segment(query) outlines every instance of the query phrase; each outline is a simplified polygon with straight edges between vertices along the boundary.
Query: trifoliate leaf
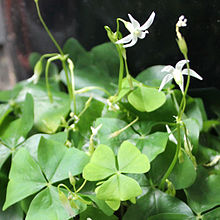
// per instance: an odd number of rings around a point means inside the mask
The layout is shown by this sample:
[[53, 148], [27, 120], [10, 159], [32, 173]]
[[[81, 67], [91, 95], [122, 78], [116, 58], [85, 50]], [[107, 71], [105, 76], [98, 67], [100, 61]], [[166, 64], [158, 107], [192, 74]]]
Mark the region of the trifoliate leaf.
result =
[[150, 164], [148, 159], [146, 155], [142, 154], [139, 150], [139, 149], [129, 142], [128, 141], [124, 141], [121, 145], [119, 149], [118, 156], [118, 160], [119, 168], [120, 172], [127, 173], [143, 173], [147, 172], [150, 168]]
[[117, 172], [115, 164], [115, 156], [113, 152], [108, 146], [104, 145], [99, 145], [92, 156], [91, 161], [85, 167], [83, 171], [83, 178], [90, 181], [94, 181], [101, 180]]

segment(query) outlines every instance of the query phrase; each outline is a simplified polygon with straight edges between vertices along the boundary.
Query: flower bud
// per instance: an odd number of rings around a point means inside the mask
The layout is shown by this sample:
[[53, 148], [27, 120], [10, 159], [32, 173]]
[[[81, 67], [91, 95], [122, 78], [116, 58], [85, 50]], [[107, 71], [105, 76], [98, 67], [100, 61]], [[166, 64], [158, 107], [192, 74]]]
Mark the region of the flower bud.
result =
[[43, 68], [43, 64], [42, 59], [39, 59], [39, 60], [36, 64], [34, 68], [34, 78], [33, 81], [35, 85], [38, 81], [42, 72]]
[[189, 52], [188, 51], [187, 45], [184, 38], [182, 37], [181, 37], [177, 39], [177, 43], [179, 47], [179, 48], [183, 55], [185, 55]]
[[76, 181], [71, 172], [69, 172], [69, 180], [72, 186], [75, 187]]

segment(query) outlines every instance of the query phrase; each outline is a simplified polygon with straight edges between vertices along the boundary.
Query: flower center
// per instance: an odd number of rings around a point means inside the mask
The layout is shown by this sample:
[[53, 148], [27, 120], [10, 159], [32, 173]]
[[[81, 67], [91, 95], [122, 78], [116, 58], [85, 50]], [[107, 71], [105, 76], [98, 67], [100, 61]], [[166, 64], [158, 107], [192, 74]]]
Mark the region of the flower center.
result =
[[141, 31], [137, 29], [135, 30], [133, 31], [135, 32], [133, 32], [136, 37], [139, 37], [141, 35]]

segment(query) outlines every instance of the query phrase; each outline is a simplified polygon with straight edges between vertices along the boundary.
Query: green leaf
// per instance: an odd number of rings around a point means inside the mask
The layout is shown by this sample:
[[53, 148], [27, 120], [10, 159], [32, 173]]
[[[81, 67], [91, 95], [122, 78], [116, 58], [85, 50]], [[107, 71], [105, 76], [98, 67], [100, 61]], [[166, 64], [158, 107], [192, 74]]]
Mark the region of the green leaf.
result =
[[1, 134], [1, 138], [5, 144], [7, 144], [10, 148], [14, 148], [20, 143], [25, 140], [25, 139], [27, 135], [31, 129], [34, 123], [34, 108], [33, 99], [31, 95], [30, 94], [26, 94], [26, 95], [22, 110], [22, 114], [20, 118], [10, 123], [8, 127], [4, 130], [2, 136]]
[[220, 175], [217, 175], [213, 174], [209, 175], [208, 170], [200, 166], [198, 168], [198, 173], [197, 178], [195, 182], [192, 186], [185, 190], [187, 197], [187, 199], [188, 203], [195, 213], [201, 213], [210, 209], [216, 206], [220, 205], [220, 198], [219, 194], [220, 190]]
[[16, 153], [16, 154], [12, 161], [12, 164], [11, 169], [9, 175], [9, 183], [8, 183], [6, 199], [3, 209], [4, 210], [13, 204], [35, 193], [47, 185], [46, 181], [43, 175], [39, 166], [32, 158], [26, 149], [22, 148]]
[[29, 62], [32, 69], [34, 69], [35, 66], [38, 61], [41, 57], [41, 54], [34, 52], [32, 53], [31, 53], [28, 59], [29, 59]]
[[1, 168], [7, 159], [10, 155], [11, 154], [11, 150], [3, 145], [1, 143], [0, 146], [0, 170]]
[[181, 152], [183, 153], [183, 162], [180, 163], [178, 160], [173, 170], [168, 178], [174, 185], [176, 190], [181, 189], [187, 188], [193, 184], [196, 178], [197, 173], [192, 161], [189, 158], [185, 152]]
[[70, 101], [68, 95], [64, 93], [55, 91], [51, 91], [53, 96], [53, 103], [51, 103], [48, 97], [47, 91], [45, 87], [41, 85], [27, 85], [19, 94], [17, 101], [22, 101], [26, 94], [29, 93], [34, 97], [34, 124], [35, 128], [42, 132], [47, 133], [53, 133], [56, 131], [60, 124], [61, 118], [63, 117], [65, 118], [68, 113], [70, 109]]
[[148, 159], [146, 155], [142, 154], [141, 153], [138, 149], [138, 148], [134, 146], [134, 145], [127, 141], [124, 141], [121, 145], [118, 152], [118, 159], [119, 171], [125, 173], [143, 173], [147, 172], [150, 168], [150, 164]]
[[38, 159], [39, 163], [47, 178], [51, 183], [54, 183], [62, 180], [68, 178], [69, 174], [69, 172], [71, 172], [73, 176], [77, 175], [81, 173], [84, 167], [88, 162], [89, 158], [84, 152], [79, 150], [75, 148], [67, 148], [63, 143], [52, 141], [54, 140], [49, 140], [42, 137], [39, 144], [38, 151]]
[[99, 130], [97, 136], [100, 144], [105, 144], [111, 147], [112, 150], [116, 153], [117, 153], [117, 149], [118, 149], [122, 142], [130, 138], [135, 134], [131, 127], [128, 128], [117, 136], [115, 137], [111, 137], [111, 134], [123, 128], [128, 125], [126, 122], [116, 118], [98, 118], [95, 123], [95, 127], [98, 127], [98, 125], [102, 124], [102, 126]]
[[9, 104], [0, 104], [0, 125], [10, 112], [12, 112], [13, 109], [12, 108]]
[[[89, 106], [86, 110], [81, 116], [79, 121], [77, 124], [77, 126], [81, 135], [86, 137], [87, 135], [88, 137], [91, 132], [91, 130], [90, 128], [93, 124], [94, 121], [99, 117], [101, 117], [101, 115], [104, 105], [104, 103], [93, 98]], [[86, 102], [88, 99], [88, 97], [86, 97]], [[78, 103], [76, 100], [77, 106], [78, 108]], [[84, 96], [83, 98], [85, 98]]]
[[196, 152], [198, 149], [199, 136], [200, 132], [200, 128], [198, 123], [197, 120], [196, 120], [192, 118], [188, 118], [182, 121], [185, 123], [185, 124], [188, 131], [188, 136], [193, 146], [193, 152]]
[[130, 141], [135, 143], [138, 148], [140, 149], [143, 154], [147, 155], [148, 158], [150, 162], [154, 160], [160, 153], [164, 152], [165, 149], [167, 144], [168, 138], [168, 133], [162, 132], [156, 132], [154, 133], [149, 135], [145, 137], [141, 137], [136, 139], [131, 139]]
[[138, 116], [139, 116], [139, 120], [133, 125], [134, 129], [143, 136], [145, 136], [150, 133], [151, 130], [153, 126], [156, 126], [157, 124], [161, 124], [161, 122], [168, 123], [172, 123], [174, 122], [174, 118], [173, 116], [178, 114], [177, 110], [176, 109], [175, 104], [171, 95], [172, 94], [167, 94], [166, 97], [166, 101], [164, 105], [163, 105], [158, 109], [152, 112], [140, 112], [136, 110], [129, 105], [126, 106], [129, 111]]
[[200, 128], [200, 132], [202, 130], [203, 126], [203, 121], [206, 121], [207, 119], [207, 118], [204, 107], [202, 99], [196, 98], [192, 98], [194, 99], [190, 102], [192, 103], [187, 103], [186, 112], [186, 113], [189, 118], [193, 118], [194, 119], [198, 122]]
[[19, 148], [23, 148], [23, 147], [27, 149], [32, 157], [37, 161], [38, 161], [38, 157], [37, 154], [38, 148], [40, 141], [41, 137], [45, 137], [44, 138], [53, 140], [60, 143], [64, 144], [67, 139], [67, 133], [65, 132], [58, 132], [60, 133], [52, 134], [53, 135], [45, 134], [36, 134], [27, 139], [26, 141], [19, 146]]
[[104, 72], [105, 72], [110, 76], [118, 76], [119, 66], [119, 60], [118, 53], [114, 44], [107, 42], [109, 43], [104, 43], [100, 45], [93, 47], [90, 53], [91, 55], [92, 53], [93, 63], [94, 65]]
[[[80, 44], [75, 38], [69, 38], [65, 43], [63, 47], [63, 49], [64, 53], [69, 55], [69, 56], [73, 61], [76, 66], [79, 66], [79, 61], [80, 63], [81, 64], [87, 65], [85, 63], [81, 62], [80, 61], [81, 58], [82, 60], [82, 57], [86, 57], [88, 58], [88, 53]], [[88, 59], [86, 60], [88, 61]], [[88, 64], [88, 62], [86, 63]]]
[[108, 200], [110, 201], [105, 201], [108, 206], [113, 210], [115, 211], [119, 209], [120, 205], [120, 200]]
[[114, 215], [110, 216], [106, 216], [103, 212], [98, 209], [94, 207], [88, 207], [85, 211], [80, 214], [80, 220], [88, 220], [89, 218], [93, 220], [117, 220], [118, 218]]
[[113, 215], [113, 211], [105, 202], [105, 201], [97, 199], [96, 195], [92, 194], [91, 195], [87, 194], [88, 195], [83, 195], [90, 199], [96, 204], [100, 211], [101, 210], [105, 215], [109, 216]]
[[[122, 79], [122, 86], [121, 90], [117, 96], [116, 100], [115, 101], [115, 102], [119, 101], [126, 95], [131, 91], [130, 85], [128, 81], [127, 77], [126, 77]], [[131, 77], [132, 83], [134, 88], [140, 86], [140, 83], [132, 78]]]
[[23, 87], [28, 83], [25, 81], [20, 81], [22, 82], [18, 82], [12, 90], [8, 90], [0, 91], [0, 101], [3, 102], [9, 102], [15, 98]]
[[168, 213], [164, 213], [156, 215], [155, 215], [148, 218], [148, 220], [196, 220], [196, 217], [190, 217], [186, 215], [182, 214]]
[[150, 216], [159, 214], [164, 213], [168, 213], [181, 214], [185, 215], [189, 217], [193, 217], [194, 216], [191, 210], [185, 203], [178, 199], [174, 197], [168, 195], [156, 189], [150, 189], [147, 193], [147, 194], [142, 197], [138, 199], [136, 204], [130, 206], [125, 214], [124, 219], [123, 217], [124, 220], [143, 219], [148, 219]]
[[[194, 166], [192, 162], [188, 157], [185, 152], [181, 152], [183, 153], [183, 161], [181, 164], [178, 159], [173, 170], [168, 178], [174, 185], [176, 189], [180, 189], [188, 187], [194, 183], [196, 176], [196, 172]], [[173, 159], [175, 153], [176, 147], [176, 145], [170, 142], [169, 141], [165, 151], [156, 158], [151, 164], [151, 169], [149, 173], [149, 174], [152, 179], [154, 183], [159, 184], [163, 176], [167, 170]]]
[[151, 112], [157, 109], [162, 106], [165, 102], [166, 101], [166, 97], [164, 93], [163, 92], [159, 92], [157, 89], [144, 87], [140, 87], [136, 89], [128, 95], [128, 100], [131, 105], [138, 110], [142, 112]]
[[212, 220], [216, 219], [214, 220], [220, 219], [220, 207], [217, 207], [217, 208], [208, 212], [204, 214], [202, 219], [205, 220]]
[[90, 181], [94, 181], [101, 180], [117, 172], [115, 164], [115, 156], [112, 150], [108, 146], [104, 145], [99, 145], [96, 149], [92, 156], [90, 161], [85, 167], [83, 171], [83, 178]]
[[[161, 70], [166, 66], [162, 65], [157, 65], [148, 68], [137, 75], [136, 80], [137, 80], [143, 83], [148, 86], [156, 87], [160, 88], [159, 87], [164, 76], [167, 75], [167, 72], [161, 72]], [[165, 88], [171, 85], [171, 80], [166, 86]]]
[[137, 196], [141, 194], [143, 192], [142, 191], [138, 183], [133, 179], [122, 174], [115, 174], [106, 181], [100, 186], [96, 188], [96, 190], [97, 198], [100, 199], [109, 201], [114, 200], [118, 200], [125, 201]]
[[24, 214], [19, 204], [16, 204], [12, 206], [11, 207], [4, 211], [0, 210], [0, 219], [3, 220], [23, 220], [24, 218]]
[[[57, 188], [50, 186], [51, 187], [45, 189], [38, 194], [36, 196], [31, 203], [26, 217], [26, 220], [37, 220], [41, 219], [48, 220], [67, 220], [71, 217], [68, 213], [63, 206], [61, 201], [60, 201], [58, 193]], [[73, 211], [76, 216], [79, 212], [79, 210], [75, 209], [73, 209]]]

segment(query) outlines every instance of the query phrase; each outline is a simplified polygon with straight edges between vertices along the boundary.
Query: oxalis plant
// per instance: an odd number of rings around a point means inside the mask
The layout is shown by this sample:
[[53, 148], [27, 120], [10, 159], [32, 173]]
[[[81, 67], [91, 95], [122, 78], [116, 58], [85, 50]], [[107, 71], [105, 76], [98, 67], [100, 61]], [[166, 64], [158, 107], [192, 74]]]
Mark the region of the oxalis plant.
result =
[[[90, 220], [111, 219], [188, 220], [202, 220], [220, 219], [220, 174], [219, 170], [220, 148], [219, 111], [215, 106], [211, 109], [217, 116], [211, 120], [207, 118], [202, 99], [189, 97], [188, 93], [191, 77], [203, 80], [190, 66], [187, 44], [179, 29], [186, 26], [187, 20], [182, 15], [176, 23], [176, 40], [183, 57], [175, 66], [157, 65], [146, 69], [133, 78], [129, 72], [126, 50], [136, 44], [139, 39], [143, 39], [147, 36], [155, 18], [153, 11], [143, 26], [129, 14], [129, 21], [120, 18], [116, 19], [116, 32], [112, 31], [110, 27], [105, 26], [110, 42], [96, 46], [87, 52], [76, 39], [70, 38], [61, 49], [47, 27], [41, 15], [37, 0], [35, 1], [39, 19], [59, 52], [45, 55], [34, 53], [30, 56], [30, 63], [34, 69], [33, 77], [18, 83], [13, 90], [0, 92], [0, 203], [2, 207], [0, 219], [21, 220], [52, 220], [82, 219]], [[129, 34], [123, 38], [119, 25], [124, 25]], [[60, 61], [63, 68], [59, 69], [54, 61]], [[184, 75], [186, 75], [186, 83], [184, 83]], [[44, 72], [46, 77], [40, 77]]]

